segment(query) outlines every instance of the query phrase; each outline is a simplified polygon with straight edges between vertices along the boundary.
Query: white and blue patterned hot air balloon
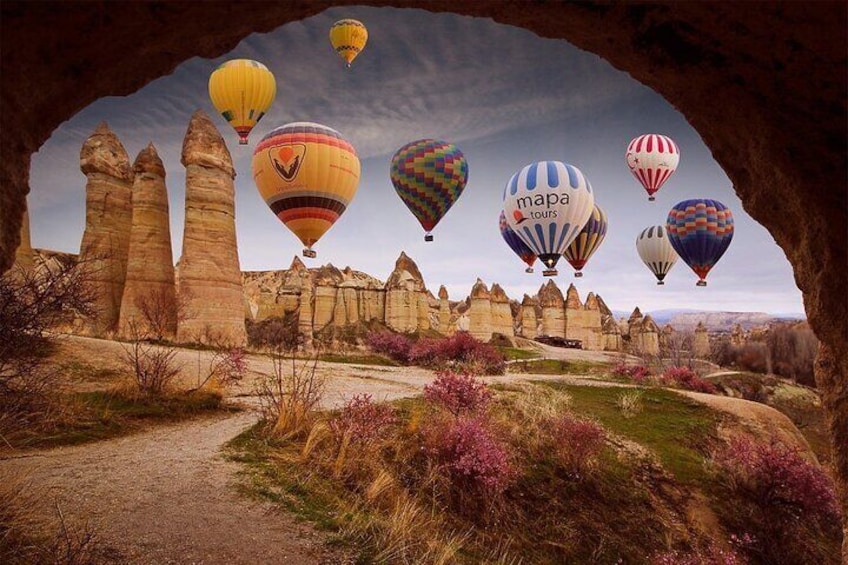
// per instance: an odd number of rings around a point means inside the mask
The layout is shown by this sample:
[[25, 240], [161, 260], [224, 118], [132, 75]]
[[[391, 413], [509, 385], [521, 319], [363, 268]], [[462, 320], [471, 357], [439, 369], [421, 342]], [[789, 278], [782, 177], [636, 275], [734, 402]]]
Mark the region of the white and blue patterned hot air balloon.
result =
[[549, 276], [557, 274], [555, 267], [563, 253], [577, 236], [590, 217], [594, 207], [594, 197], [591, 184], [577, 167], [557, 161], [540, 161], [526, 166], [512, 176], [506, 185], [504, 193], [504, 211], [508, 224], [535, 253], [547, 268], [542, 274]]

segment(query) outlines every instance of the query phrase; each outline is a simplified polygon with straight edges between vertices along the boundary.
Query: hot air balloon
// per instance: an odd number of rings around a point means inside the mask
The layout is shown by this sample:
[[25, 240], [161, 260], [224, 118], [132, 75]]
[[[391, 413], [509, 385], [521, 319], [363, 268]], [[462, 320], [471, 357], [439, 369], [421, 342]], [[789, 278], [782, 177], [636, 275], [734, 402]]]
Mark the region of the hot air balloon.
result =
[[555, 266], [566, 249], [577, 236], [592, 214], [594, 203], [594, 197], [591, 185], [579, 169], [571, 165], [556, 161], [541, 161], [526, 166], [512, 176], [505, 186], [504, 195], [504, 211], [508, 224], [534, 252], [547, 267], [542, 273], [546, 276], [557, 275]]
[[645, 134], [633, 139], [628, 146], [625, 157], [627, 165], [631, 172], [642, 185], [649, 195], [649, 201], [655, 201], [654, 195], [675, 171], [678, 165], [680, 157], [680, 152], [675, 142], [667, 136], [656, 134]]
[[637, 252], [644, 263], [657, 279], [657, 285], [664, 285], [664, 278], [677, 261], [678, 256], [671, 244], [664, 226], [658, 225], [645, 228], [636, 239]]
[[596, 204], [588, 221], [571, 244], [567, 247], [563, 255], [567, 260], [575, 269], [575, 277], [582, 277], [582, 269], [588, 260], [601, 244], [606, 236], [608, 225], [607, 216], [605, 212]]
[[354, 148], [335, 130], [323, 125], [309, 122], [298, 122], [284, 125], [273, 130], [262, 139], [255, 149], [252, 162], [254, 181], [262, 197], [274, 213], [306, 246], [302, 255], [315, 258], [316, 254], [311, 248], [344, 212], [356, 193], [360, 177], [360, 163]]
[[499, 217], [499, 229], [502, 237], [507, 244], [520, 259], [529, 266], [525, 269], [525, 273], [534, 273], [533, 265], [537, 258], [535, 254], [514, 231], [508, 224], [504, 213], [502, 210]]
[[245, 59], [235, 59], [221, 64], [210, 76], [208, 88], [210, 97], [214, 106], [237, 132], [240, 145], [246, 145], [249, 133], [264, 115], [273, 102], [276, 94], [276, 84], [274, 76], [265, 65], [256, 61]]
[[468, 177], [468, 165], [462, 153], [454, 144], [443, 141], [430, 139], [423, 139], [406, 144], [395, 153], [390, 163], [390, 176], [396, 192], [420, 223], [426, 232], [424, 241], [432, 241], [433, 237], [430, 233], [459, 197], [466, 185]]
[[345, 61], [348, 68], [350, 67], [352, 62], [365, 46], [368, 38], [368, 33], [366, 28], [360, 21], [352, 19], [343, 19], [334, 23], [330, 30], [329, 36], [332, 45], [335, 50]]
[[720, 202], [708, 199], [692, 199], [680, 202], [669, 211], [666, 225], [669, 241], [677, 253], [699, 277], [698, 286], [706, 286], [706, 276], [710, 270], [726, 251], [732, 239], [734, 228], [733, 218], [729, 209]]

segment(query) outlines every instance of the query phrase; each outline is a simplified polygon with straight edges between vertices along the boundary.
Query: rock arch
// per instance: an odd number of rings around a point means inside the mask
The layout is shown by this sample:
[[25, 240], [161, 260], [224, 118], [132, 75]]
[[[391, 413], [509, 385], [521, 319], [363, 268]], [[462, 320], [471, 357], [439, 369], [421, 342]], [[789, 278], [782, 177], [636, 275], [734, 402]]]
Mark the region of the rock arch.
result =
[[659, 2], [648, 4], [564, 3], [528, 3], [511, 0], [456, 2], [452, 0], [376, 0], [261, 3], [261, 9], [246, 9], [234, 2], [192, 3], [27, 2], [7, 0], [2, 3], [2, 125], [0, 171], [0, 273], [10, 267], [17, 246], [28, 186], [30, 157], [59, 124], [101, 96], [129, 94], [193, 56], [214, 57], [227, 52], [251, 32], [264, 32], [341, 4], [394, 5], [491, 18], [498, 22], [523, 27], [544, 37], [564, 39], [600, 56], [661, 94], [687, 117], [730, 178], [747, 212], [768, 229], [791, 263], [812, 326], [822, 343], [816, 375], [829, 411], [839, 473], [844, 483], [848, 478], [848, 282], [848, 165], [848, 100], [846, 24], [848, 5], [842, 1], [809, 3]]

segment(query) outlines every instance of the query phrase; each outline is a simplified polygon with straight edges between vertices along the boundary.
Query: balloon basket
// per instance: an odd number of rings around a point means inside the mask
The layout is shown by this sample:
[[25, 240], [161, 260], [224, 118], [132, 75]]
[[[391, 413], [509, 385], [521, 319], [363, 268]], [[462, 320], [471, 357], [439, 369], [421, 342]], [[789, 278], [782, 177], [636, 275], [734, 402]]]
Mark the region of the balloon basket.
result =
[[652, 196], [652, 195], [648, 197], [648, 201], [652, 202], [656, 200], [654, 196]]
[[552, 269], [547, 269], [543, 270], [543, 276], [549, 277], [550, 276], [555, 276], [559, 273], [556, 269], [550, 268]]
[[701, 287], [706, 287], [707, 285], [707, 281], [703, 279], [700, 279], [696, 284], [696, 286]]
[[657, 285], [660, 286], [665, 284], [664, 281], [660, 281], [662, 280], [658, 281], [657, 280]]
[[245, 138], [240, 138], [239, 141], [239, 145], [248, 145], [248, 140]]
[[432, 242], [434, 238], [433, 239], [433, 235], [429, 234], [426, 234], [424, 238], [424, 241], [427, 242]]
[[582, 272], [578, 271], [577, 270], [574, 274], [575, 279], [576, 278], [580, 278], [584, 276], [583, 275]]
[[525, 273], [529, 274], [533, 274], [534, 273], [534, 269], [531, 267], [529, 267], [525, 269]]
[[304, 248], [306, 249], [303, 249], [303, 256], [309, 258], [315, 258], [317, 257], [317, 253], [313, 250], [308, 248]]

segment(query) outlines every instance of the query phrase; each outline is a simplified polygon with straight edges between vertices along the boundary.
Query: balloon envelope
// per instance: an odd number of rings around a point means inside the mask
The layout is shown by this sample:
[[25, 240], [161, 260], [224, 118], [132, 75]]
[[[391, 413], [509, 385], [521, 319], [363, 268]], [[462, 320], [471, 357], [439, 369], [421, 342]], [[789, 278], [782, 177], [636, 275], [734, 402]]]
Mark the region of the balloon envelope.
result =
[[636, 245], [637, 251], [641, 259], [658, 280], [658, 284], [664, 284], [664, 278], [677, 261], [678, 256], [671, 244], [664, 226], [658, 225], [646, 228], [637, 236]]
[[248, 134], [264, 115], [273, 102], [276, 94], [276, 84], [274, 76], [261, 62], [245, 59], [235, 59], [221, 64], [210, 76], [208, 87], [211, 100], [218, 111], [236, 131], [240, 139], [239, 144], [247, 144]]
[[360, 21], [352, 19], [343, 19], [334, 23], [330, 30], [329, 35], [330, 41], [334, 49], [345, 61], [347, 67], [350, 67], [352, 62], [362, 50], [367, 42], [368, 36], [367, 28]]
[[581, 271], [588, 260], [601, 244], [605, 238], [608, 227], [608, 222], [606, 213], [596, 204], [593, 209], [591, 216], [577, 236], [564, 252], [564, 256], [576, 271], [574, 275], [578, 277], [582, 276]]
[[[252, 166], [255, 184], [266, 203], [282, 222], [309, 248], [331, 227], [346, 209], [356, 192], [360, 177], [360, 162], [353, 147], [334, 129], [311, 122], [298, 122], [284, 125], [272, 131], [263, 138], [254, 151]], [[306, 256], [314, 256], [308, 248]]]
[[507, 223], [505, 215], [502, 210], [499, 217], [499, 230], [504, 240], [507, 244], [520, 259], [528, 265], [528, 272], [532, 272], [532, 267], [537, 258], [536, 255], [524, 242]]
[[504, 195], [504, 211], [508, 224], [548, 268], [546, 275], [556, 274], [555, 267], [559, 259], [590, 218], [594, 205], [594, 197], [590, 183], [577, 167], [557, 161], [541, 161], [526, 166], [512, 176], [505, 186]]
[[431, 231], [458, 199], [465, 187], [468, 179], [468, 165], [462, 153], [454, 144], [439, 140], [423, 139], [404, 145], [394, 154], [390, 166], [390, 176], [396, 192], [427, 232]]
[[670, 210], [666, 224], [669, 241], [677, 253], [699, 277], [698, 286], [706, 286], [706, 275], [726, 251], [733, 237], [734, 224], [731, 212], [725, 205], [718, 201], [707, 199], [691, 199], [680, 202]]
[[680, 152], [675, 142], [669, 137], [658, 134], [647, 134], [634, 138], [629, 144], [625, 156], [626, 162], [631, 172], [642, 185], [649, 195], [649, 200], [654, 200], [654, 195], [675, 171], [679, 163]]

